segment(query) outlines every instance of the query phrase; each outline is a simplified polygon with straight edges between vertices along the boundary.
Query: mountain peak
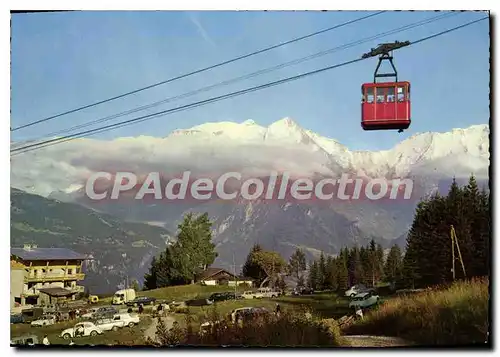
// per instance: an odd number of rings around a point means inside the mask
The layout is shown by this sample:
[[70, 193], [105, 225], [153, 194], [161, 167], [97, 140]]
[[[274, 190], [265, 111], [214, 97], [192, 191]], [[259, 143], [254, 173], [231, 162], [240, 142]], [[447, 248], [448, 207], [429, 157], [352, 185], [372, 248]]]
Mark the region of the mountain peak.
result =
[[269, 126], [269, 128], [274, 127], [291, 127], [289, 128], [295, 127], [299, 127], [299, 126], [292, 118], [288, 117], [285, 117], [273, 123]]

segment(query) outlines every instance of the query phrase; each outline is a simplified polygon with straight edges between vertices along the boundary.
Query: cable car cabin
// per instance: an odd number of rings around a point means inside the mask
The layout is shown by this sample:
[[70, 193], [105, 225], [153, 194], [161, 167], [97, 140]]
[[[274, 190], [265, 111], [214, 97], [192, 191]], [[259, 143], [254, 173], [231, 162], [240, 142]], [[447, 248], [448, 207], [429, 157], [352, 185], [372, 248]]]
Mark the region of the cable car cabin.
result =
[[362, 104], [362, 120], [361, 125], [364, 130], [398, 130], [401, 132], [409, 127], [411, 123], [410, 116], [410, 83], [406, 81], [402, 82], [392, 82], [366, 83], [362, 85], [362, 91], [363, 95]]

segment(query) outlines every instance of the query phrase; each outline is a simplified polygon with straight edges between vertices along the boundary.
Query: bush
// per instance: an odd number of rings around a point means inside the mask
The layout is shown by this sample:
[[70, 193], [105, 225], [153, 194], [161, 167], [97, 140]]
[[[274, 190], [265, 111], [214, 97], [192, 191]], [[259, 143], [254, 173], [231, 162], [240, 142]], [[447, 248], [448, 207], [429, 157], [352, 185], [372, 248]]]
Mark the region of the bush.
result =
[[455, 345], [479, 343], [484, 344], [488, 339], [489, 324], [488, 317], [489, 283], [488, 279], [474, 279], [470, 281], [457, 282], [446, 288], [440, 287], [428, 289], [424, 292], [395, 298], [381, 305], [380, 308], [367, 314], [364, 319], [344, 328], [344, 334], [367, 335], [380, 335], [382, 331], [385, 336], [400, 337], [416, 343], [438, 345]]
[[278, 317], [272, 313], [241, 323], [233, 323], [227, 319], [221, 318], [214, 309], [210, 318], [211, 327], [203, 331], [195, 328], [191, 317], [187, 315], [186, 327], [182, 328], [178, 325], [167, 331], [162, 324], [158, 326], [157, 335], [160, 345], [186, 345], [209, 346], [305, 346], [311, 347], [320, 346], [340, 346], [340, 334], [337, 324], [331, 321], [320, 321], [312, 319], [307, 319], [302, 315], [291, 313], [283, 313]]

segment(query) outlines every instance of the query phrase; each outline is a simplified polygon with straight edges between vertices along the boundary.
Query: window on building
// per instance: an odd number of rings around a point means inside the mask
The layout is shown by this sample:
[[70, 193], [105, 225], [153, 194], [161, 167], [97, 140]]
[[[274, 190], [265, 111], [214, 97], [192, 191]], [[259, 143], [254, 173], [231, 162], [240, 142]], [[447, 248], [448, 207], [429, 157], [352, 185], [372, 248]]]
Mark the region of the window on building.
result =
[[72, 269], [68, 269], [67, 271], [68, 275], [72, 275]]

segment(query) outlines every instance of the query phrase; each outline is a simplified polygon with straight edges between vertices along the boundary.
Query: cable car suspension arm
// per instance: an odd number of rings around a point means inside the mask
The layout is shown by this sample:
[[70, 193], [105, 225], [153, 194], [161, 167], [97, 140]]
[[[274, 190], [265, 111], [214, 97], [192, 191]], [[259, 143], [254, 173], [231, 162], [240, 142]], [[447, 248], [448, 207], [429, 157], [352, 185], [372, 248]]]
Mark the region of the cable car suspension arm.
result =
[[[374, 74], [374, 84], [377, 78], [388, 77], [395, 77], [395, 81], [397, 82], [397, 71], [394, 65], [393, 60], [392, 51], [409, 45], [412, 43], [409, 41], [400, 42], [396, 41], [392, 43], [385, 43], [381, 44], [376, 48], [372, 48], [370, 52], [363, 54], [362, 57], [364, 59], [372, 57], [379, 56], [379, 61]], [[382, 61], [388, 60], [394, 72], [390, 73], [378, 74]]]

